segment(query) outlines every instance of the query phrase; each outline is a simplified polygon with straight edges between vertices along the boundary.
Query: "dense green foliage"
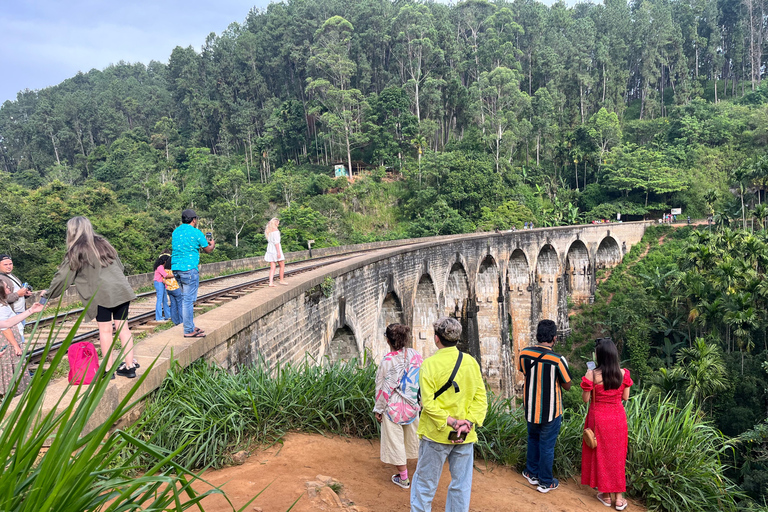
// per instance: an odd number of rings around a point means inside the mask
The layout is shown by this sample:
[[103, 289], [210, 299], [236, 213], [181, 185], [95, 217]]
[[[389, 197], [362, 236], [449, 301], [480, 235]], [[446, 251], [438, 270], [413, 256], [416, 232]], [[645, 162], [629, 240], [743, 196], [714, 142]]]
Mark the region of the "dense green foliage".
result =
[[[466, 0], [454, 5], [415, 2], [314, 0], [277, 3], [249, 12], [245, 21], [207, 38], [200, 50], [176, 47], [166, 63], [120, 64], [78, 75], [45, 90], [23, 92], [0, 108], [0, 251], [13, 252], [21, 274], [39, 288], [45, 286], [61, 256], [64, 220], [75, 214], [90, 215], [98, 229], [115, 243], [130, 272], [148, 272], [156, 255], [165, 249], [183, 208], [192, 206], [202, 215], [203, 227], [216, 233], [218, 250], [204, 259], [250, 256], [264, 251], [263, 225], [271, 216], [281, 215], [286, 249], [303, 249], [310, 238], [320, 247], [342, 243], [508, 228], [533, 220], [538, 227], [622, 216], [626, 220], [658, 215], [672, 207], [684, 207], [684, 214], [700, 218], [717, 210], [727, 218], [744, 217], [750, 190], [764, 195], [768, 167], [764, 158], [768, 94], [761, 80], [763, 24], [756, 22], [763, 8], [758, 0], [739, 2], [661, 0], [548, 6], [529, 0]], [[366, 169], [364, 179], [334, 178], [334, 164]]]
[[[592, 350], [591, 339], [606, 334], [617, 340], [637, 383], [650, 394], [672, 397], [678, 404], [693, 403], [726, 435], [734, 438], [735, 468], [731, 474], [744, 491], [761, 503], [768, 498], [768, 471], [766, 427], [768, 423], [768, 321], [765, 292], [768, 232], [705, 227], [672, 229], [667, 227], [648, 230], [643, 240], [599, 288], [594, 304], [581, 307], [579, 313], [571, 318], [574, 335], [568, 340], [575, 357], [570, 358], [579, 367]], [[646, 250], [648, 254], [640, 260], [640, 253]]]
[[[311, 361], [296, 365], [277, 365], [271, 368], [261, 363], [232, 374], [200, 360], [185, 370], [175, 366], [159, 392], [154, 394], [141, 418], [132, 430], [137, 437], [172, 450], [183, 447], [176, 460], [191, 466], [220, 465], [226, 463], [231, 452], [254, 443], [275, 443], [289, 430], [327, 432], [371, 438], [378, 435], [378, 425], [373, 417], [375, 364], [368, 363], [358, 366], [358, 361], [320, 366]], [[631, 399], [628, 406], [630, 439], [628, 461], [629, 493], [646, 501], [650, 510], [734, 510], [739, 492], [725, 475], [722, 460], [729, 448], [724, 437], [700, 416], [692, 402], [679, 408], [674, 401], [652, 399], [646, 394]], [[477, 454], [488, 460], [520, 468], [524, 465], [527, 436], [526, 424], [521, 409], [513, 407], [511, 402], [489, 394], [489, 410], [484, 426], [478, 429]], [[579, 477], [583, 407], [567, 410], [556, 448], [555, 473], [562, 477]]]

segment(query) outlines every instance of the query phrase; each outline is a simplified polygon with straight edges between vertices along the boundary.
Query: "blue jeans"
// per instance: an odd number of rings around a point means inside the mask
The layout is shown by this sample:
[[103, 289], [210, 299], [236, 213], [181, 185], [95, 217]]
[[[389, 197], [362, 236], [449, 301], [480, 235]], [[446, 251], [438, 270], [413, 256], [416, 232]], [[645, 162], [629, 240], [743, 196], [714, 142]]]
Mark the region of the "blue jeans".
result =
[[163, 282], [154, 281], [154, 285], [156, 292], [156, 303], [155, 320], [159, 321], [170, 318], [170, 313], [166, 289]]
[[182, 316], [185, 335], [193, 333], [195, 328], [194, 321], [194, 314], [193, 305], [197, 298], [199, 283], [199, 273], [196, 268], [191, 270], [173, 272], [176, 276], [182, 292]]
[[452, 479], [448, 489], [446, 501], [445, 512], [468, 512], [469, 508], [473, 475], [474, 443], [458, 444], [441, 444], [422, 438], [420, 442], [418, 464], [411, 483], [411, 512], [431, 512], [432, 502], [447, 458]]
[[170, 298], [170, 317], [174, 325], [178, 325], [183, 322], [182, 313], [182, 292], [180, 288], [174, 290], [167, 290], [167, 293]]
[[553, 474], [552, 469], [553, 465], [555, 444], [560, 430], [562, 419], [561, 415], [552, 421], [547, 423], [538, 424], [527, 422], [528, 436], [526, 471], [532, 476], [538, 478], [540, 485], [546, 487], [553, 483]]

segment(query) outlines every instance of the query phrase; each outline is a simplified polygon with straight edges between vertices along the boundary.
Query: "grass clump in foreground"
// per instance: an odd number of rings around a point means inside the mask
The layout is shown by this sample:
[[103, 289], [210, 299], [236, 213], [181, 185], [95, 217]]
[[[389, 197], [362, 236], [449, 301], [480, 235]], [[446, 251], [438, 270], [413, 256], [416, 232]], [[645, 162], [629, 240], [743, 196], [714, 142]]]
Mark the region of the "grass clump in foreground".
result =
[[[166, 452], [178, 451], [176, 462], [189, 467], [221, 466], [229, 461], [229, 454], [250, 444], [278, 442], [289, 430], [339, 434], [365, 438], [377, 437], [379, 427], [373, 415], [375, 364], [369, 363], [360, 366], [355, 362], [319, 365], [309, 358], [299, 365], [269, 365], [262, 362], [233, 374], [201, 360], [185, 369], [175, 365], [159, 391], [152, 396], [141, 419], [130, 432], [137, 437], [163, 447]], [[672, 401], [640, 393], [628, 402], [629, 449], [627, 465], [628, 494], [645, 501], [649, 509], [667, 511], [699, 510], [704, 511], [736, 510], [736, 501], [743, 499], [743, 493], [723, 475], [726, 468], [722, 461], [731, 448], [724, 436], [707, 422], [691, 404], [681, 408]], [[477, 453], [482, 458], [520, 469], [524, 467], [527, 441], [527, 427], [521, 409], [513, 409], [511, 400], [498, 398], [489, 392], [489, 409], [484, 426], [478, 429]], [[579, 410], [566, 409], [555, 455], [555, 473], [562, 478], [573, 477], [579, 480], [584, 409], [583, 405]]]
[[[81, 315], [46, 368], [36, 371], [29, 387], [22, 393], [18, 402], [14, 404], [14, 390], [10, 390], [0, 404], [0, 510], [18, 512], [78, 512], [94, 510], [105, 512], [130, 510], [163, 511], [204, 510], [201, 501], [211, 494], [227, 495], [215, 487], [201, 494], [192, 488], [192, 483], [205, 481], [175, 462], [176, 453], [142, 441], [120, 429], [112, 430], [113, 425], [134, 407], [138, 390], [154, 364], [147, 368], [103, 424], [93, 424], [93, 414], [111, 382], [108, 378], [97, 378], [90, 385], [77, 387], [71, 402], [65, 400], [66, 391], [57, 399], [62, 411], [44, 412], [43, 405], [47, 387], [53, 379], [83, 319]], [[43, 359], [48, 357], [55, 335], [51, 326]], [[140, 477], [135, 476], [139, 458], [143, 464], [144, 472]], [[25, 365], [19, 365], [16, 376], [29, 370]], [[97, 375], [103, 375], [107, 369], [103, 361]], [[36, 326], [31, 340], [41, 335]], [[182, 442], [176, 449], [185, 448]]]

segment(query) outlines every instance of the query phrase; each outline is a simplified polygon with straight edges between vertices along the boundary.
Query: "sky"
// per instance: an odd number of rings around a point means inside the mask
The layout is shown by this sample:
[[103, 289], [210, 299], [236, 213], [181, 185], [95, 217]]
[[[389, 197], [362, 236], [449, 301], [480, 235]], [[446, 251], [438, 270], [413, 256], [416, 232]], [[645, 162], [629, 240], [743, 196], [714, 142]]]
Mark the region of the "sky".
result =
[[104, 68], [120, 61], [149, 63], [152, 59], [166, 63], [174, 47], [192, 45], [198, 52], [211, 32], [221, 33], [233, 22], [243, 23], [252, 7], [264, 8], [269, 0], [65, 0], [0, 0], [0, 105], [7, 100], [15, 100], [18, 92], [25, 89], [40, 89], [57, 84], [81, 71]]
[[[266, 8], [269, 0], [48, 0], [0, 0], [0, 105], [8, 100], [15, 100], [18, 92], [27, 89], [35, 90], [55, 85], [79, 73], [103, 68], [121, 61], [147, 64], [152, 60], [167, 62], [173, 48], [191, 46], [199, 51], [211, 31], [220, 34], [233, 22], [244, 23], [250, 8]], [[549, 6], [554, 0], [543, 0]], [[570, 6], [576, 0], [567, 0]]]

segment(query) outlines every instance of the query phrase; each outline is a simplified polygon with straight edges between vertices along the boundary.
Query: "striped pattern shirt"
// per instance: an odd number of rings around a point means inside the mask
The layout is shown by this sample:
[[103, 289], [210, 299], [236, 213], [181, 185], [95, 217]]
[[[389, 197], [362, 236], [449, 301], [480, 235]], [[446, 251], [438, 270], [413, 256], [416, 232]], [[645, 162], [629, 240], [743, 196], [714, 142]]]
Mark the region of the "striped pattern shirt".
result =
[[549, 348], [537, 345], [525, 348], [520, 352], [518, 369], [522, 372], [525, 378], [524, 404], [527, 422], [536, 424], [547, 423], [562, 415], [563, 410], [561, 385], [568, 383], [572, 380], [566, 358], [554, 352]]

